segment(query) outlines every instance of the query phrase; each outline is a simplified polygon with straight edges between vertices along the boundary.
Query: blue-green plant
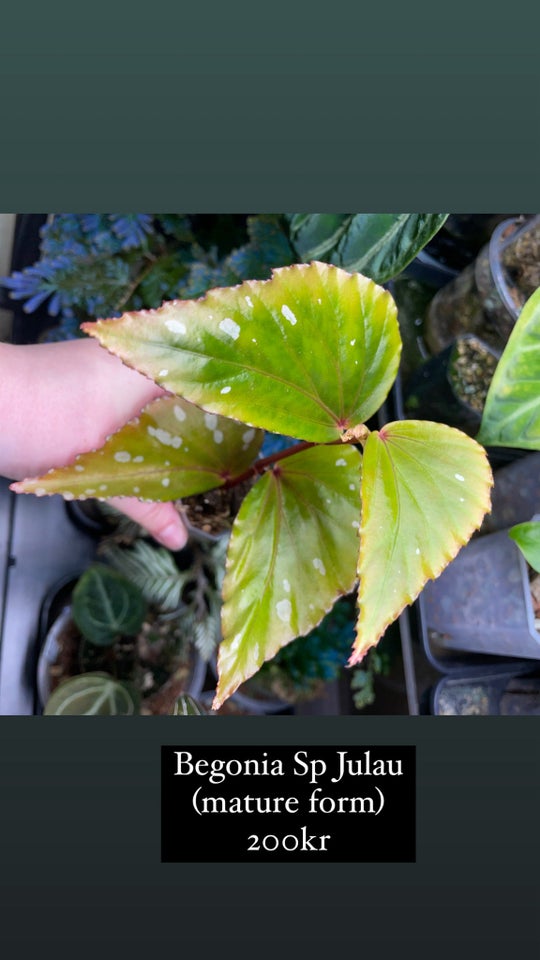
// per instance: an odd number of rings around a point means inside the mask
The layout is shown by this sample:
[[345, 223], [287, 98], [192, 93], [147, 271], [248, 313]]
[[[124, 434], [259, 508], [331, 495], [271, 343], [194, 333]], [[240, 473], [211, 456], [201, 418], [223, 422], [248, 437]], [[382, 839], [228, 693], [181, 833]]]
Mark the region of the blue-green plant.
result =
[[294, 257], [283, 218], [276, 215], [248, 216], [242, 226], [231, 216], [191, 217], [181, 214], [51, 214], [41, 231], [40, 258], [35, 264], [0, 280], [13, 299], [23, 301], [25, 312], [31, 313], [40, 307], [50, 315], [52, 325], [46, 336], [49, 341], [81, 336], [80, 322], [93, 318], [118, 316], [124, 309], [154, 309], [166, 300], [199, 296], [213, 286], [233, 284], [245, 279], [262, 279], [268, 276], [272, 267], [293, 263]]

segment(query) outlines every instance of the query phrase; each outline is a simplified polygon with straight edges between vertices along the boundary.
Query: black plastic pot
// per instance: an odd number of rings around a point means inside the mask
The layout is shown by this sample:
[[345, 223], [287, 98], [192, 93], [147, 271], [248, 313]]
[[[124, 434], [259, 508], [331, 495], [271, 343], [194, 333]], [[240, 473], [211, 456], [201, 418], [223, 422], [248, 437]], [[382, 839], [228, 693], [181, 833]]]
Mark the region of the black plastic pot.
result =
[[463, 716], [483, 715], [512, 716], [540, 715], [540, 677], [518, 672], [498, 671], [455, 677], [443, 677], [431, 691], [431, 713], [440, 716], [456, 715]]
[[[412, 661], [411, 652], [419, 644], [426, 658], [427, 666], [438, 674], [465, 677], [505, 670], [509, 672], [530, 672], [533, 666], [530, 659], [524, 659], [519, 655], [502, 656], [453, 646], [449, 637], [439, 635], [430, 622], [426, 606], [426, 593], [437, 581], [431, 581], [424, 589], [414, 604], [405, 610], [403, 616], [407, 615], [406, 628], [409, 636], [406, 648], [409, 661], [409, 673], [414, 676], [414, 685], [418, 694], [421, 708], [426, 692], [422, 690], [418, 677], [419, 672]], [[495, 474], [495, 484], [492, 496], [492, 512], [486, 516], [480, 532], [487, 533], [497, 531], [530, 518], [540, 500], [540, 453], [527, 453], [519, 451], [521, 458], [500, 467]], [[389, 399], [389, 414], [396, 419], [406, 418], [400, 374], [398, 375]]]
[[447, 642], [451, 648], [506, 657], [531, 658], [540, 662], [540, 632], [536, 629], [529, 584], [527, 564], [514, 541], [504, 530], [471, 540], [435, 581], [429, 581], [422, 594], [427, 623], [440, 636], [443, 647]]

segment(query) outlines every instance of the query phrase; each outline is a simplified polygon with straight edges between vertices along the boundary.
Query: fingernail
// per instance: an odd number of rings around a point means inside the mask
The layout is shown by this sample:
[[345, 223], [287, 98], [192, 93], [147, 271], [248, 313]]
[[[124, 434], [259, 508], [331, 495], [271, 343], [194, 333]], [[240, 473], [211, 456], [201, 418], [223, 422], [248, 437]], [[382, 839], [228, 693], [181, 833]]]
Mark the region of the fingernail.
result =
[[160, 543], [169, 549], [176, 551], [184, 547], [187, 541], [187, 534], [185, 529], [180, 520], [177, 522], [172, 522], [163, 529], [156, 538]]

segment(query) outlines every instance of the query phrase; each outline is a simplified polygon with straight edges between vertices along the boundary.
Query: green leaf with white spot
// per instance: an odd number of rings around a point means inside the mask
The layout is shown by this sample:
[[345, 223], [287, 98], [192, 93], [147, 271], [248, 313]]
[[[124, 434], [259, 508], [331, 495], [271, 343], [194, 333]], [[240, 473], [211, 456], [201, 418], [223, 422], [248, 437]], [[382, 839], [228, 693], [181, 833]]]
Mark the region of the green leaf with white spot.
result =
[[137, 715], [139, 711], [139, 699], [134, 690], [127, 685], [116, 681], [105, 673], [88, 673], [71, 678], [62, 682], [51, 695], [44, 709], [44, 715], [52, 716], [73, 715], [130, 716]]
[[454, 428], [425, 421], [398, 421], [368, 435], [364, 451], [362, 473], [362, 519], [358, 568], [359, 586], [359, 617], [351, 664], [359, 662], [370, 648], [375, 645], [405, 606], [415, 599], [427, 581], [438, 576], [480, 525], [490, 506], [491, 471], [484, 449], [472, 439]]
[[537, 572], [540, 573], [540, 522], [536, 521], [529, 521], [513, 526], [508, 532], [509, 536], [514, 540], [520, 549], [529, 565]]
[[134, 496], [155, 501], [167, 501], [204, 492], [224, 484], [229, 477], [240, 474], [252, 464], [260, 449], [265, 434], [236, 421], [208, 413], [180, 398], [162, 397], [149, 404], [140, 415], [111, 436], [100, 450], [80, 455], [74, 464], [56, 469], [38, 478], [13, 484], [14, 491], [41, 495], [61, 493], [66, 499], [91, 497]]
[[429, 241], [445, 222], [447, 214], [389, 214], [357, 214], [353, 215], [333, 214], [305, 214], [293, 216], [290, 223], [291, 239], [296, 250], [303, 260], [319, 259], [326, 260], [349, 271], [357, 271], [379, 283], [384, 283], [401, 272]]
[[319, 623], [338, 597], [351, 591], [355, 583], [360, 505], [359, 496], [361, 457], [353, 445], [313, 447], [280, 461], [255, 484], [243, 503], [232, 530], [223, 589], [222, 629], [224, 638], [219, 649], [219, 680], [214, 705], [215, 709], [281, 648], [298, 636], [306, 634]]
[[364, 277], [325, 264], [315, 263], [276, 269], [269, 281], [247, 281], [239, 286], [215, 289], [199, 300], [169, 302], [157, 310], [128, 313], [121, 318], [84, 325], [84, 330], [125, 361], [169, 390], [214, 413], [234, 418], [256, 427], [313, 442], [328, 442], [338, 438], [343, 430], [364, 422], [380, 408], [396, 376], [401, 347], [396, 308], [389, 293]]
[[486, 398], [478, 440], [485, 445], [514, 447], [536, 450], [540, 449], [540, 288], [529, 299], [523, 308], [497, 366]]

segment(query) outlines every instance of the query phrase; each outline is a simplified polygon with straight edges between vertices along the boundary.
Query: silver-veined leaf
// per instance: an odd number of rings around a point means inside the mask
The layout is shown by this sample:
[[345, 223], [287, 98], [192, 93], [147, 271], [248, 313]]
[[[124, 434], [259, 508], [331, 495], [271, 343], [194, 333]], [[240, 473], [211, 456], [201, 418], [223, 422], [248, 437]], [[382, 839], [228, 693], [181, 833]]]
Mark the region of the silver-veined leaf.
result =
[[52, 693], [44, 709], [44, 715], [80, 715], [131, 716], [139, 713], [139, 698], [133, 689], [126, 684], [118, 682], [106, 674], [96, 673], [88, 673], [64, 680]]

